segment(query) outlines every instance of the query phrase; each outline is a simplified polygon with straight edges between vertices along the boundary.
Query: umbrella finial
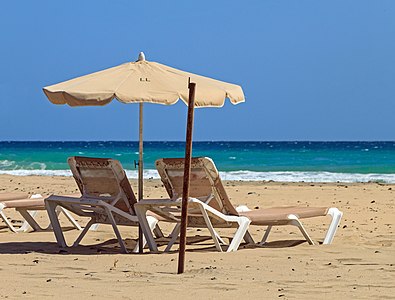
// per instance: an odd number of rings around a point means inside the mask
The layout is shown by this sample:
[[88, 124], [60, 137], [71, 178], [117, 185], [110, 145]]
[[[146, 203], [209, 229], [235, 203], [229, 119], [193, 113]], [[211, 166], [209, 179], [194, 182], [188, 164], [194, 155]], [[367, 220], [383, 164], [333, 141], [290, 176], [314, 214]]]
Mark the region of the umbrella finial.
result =
[[140, 52], [138, 58], [137, 62], [138, 61], [145, 61], [145, 54], [142, 52]]

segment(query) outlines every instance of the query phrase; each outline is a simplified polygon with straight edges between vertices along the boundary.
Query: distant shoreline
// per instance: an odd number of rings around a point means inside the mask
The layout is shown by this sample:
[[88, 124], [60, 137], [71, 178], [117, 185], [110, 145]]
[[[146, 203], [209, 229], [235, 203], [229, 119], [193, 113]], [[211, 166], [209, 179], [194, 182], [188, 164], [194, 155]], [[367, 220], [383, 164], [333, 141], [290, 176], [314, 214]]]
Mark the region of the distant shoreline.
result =
[[[295, 143], [293, 142], [302, 143], [391, 143], [395, 142], [395, 138], [394, 140], [195, 140], [192, 142], [205, 143], [219, 143], [223, 142], [236, 143]], [[111, 142], [120, 143], [138, 143], [138, 140], [0, 140], [0, 143], [13, 143], [11, 142], [20, 143], [32, 143], [59, 143], [72, 142], [81, 143], [79, 142], [97, 143], [102, 142], [107, 143]], [[165, 140], [167, 141], [159, 140], [147, 140], [149, 139], [143, 141], [146, 142], [161, 143], [165, 142], [186, 143], [182, 140]]]
[[[258, 182], [291, 182], [300, 183], [304, 182], [309, 183], [370, 183], [395, 184], [395, 174], [364, 174], [342, 173], [320, 172], [262, 172], [240, 171], [234, 171], [232, 172], [220, 172], [222, 180], [233, 181]], [[0, 176], [4, 175], [17, 176], [29, 176], [52, 177], [68, 177], [72, 176], [70, 170], [16, 170], [4, 171], [0, 170]], [[144, 171], [144, 179], [160, 179], [155, 169], [149, 169]], [[129, 179], [137, 179], [137, 171], [133, 170], [125, 170]]]
[[[196, 141], [193, 148], [193, 156], [205, 156], [213, 159], [224, 180], [259, 181], [296, 182], [369, 182], [395, 183], [395, 142], [239, 142], [235, 141], [211, 142]], [[37, 175], [46, 176], [70, 176], [67, 158], [71, 156], [82, 156], [112, 158], [120, 161], [130, 178], [137, 178], [137, 170], [134, 162], [138, 160], [139, 155], [137, 142], [98, 141], [94, 142], [75, 141], [71, 142], [37, 142], [21, 141], [19, 142], [0, 142], [0, 174], [5, 174], [21, 176]], [[155, 168], [155, 161], [160, 158], [167, 157], [184, 157], [184, 142], [167, 141], [163, 142], [154, 142], [146, 141], [144, 145], [144, 158], [145, 178], [159, 178]]]

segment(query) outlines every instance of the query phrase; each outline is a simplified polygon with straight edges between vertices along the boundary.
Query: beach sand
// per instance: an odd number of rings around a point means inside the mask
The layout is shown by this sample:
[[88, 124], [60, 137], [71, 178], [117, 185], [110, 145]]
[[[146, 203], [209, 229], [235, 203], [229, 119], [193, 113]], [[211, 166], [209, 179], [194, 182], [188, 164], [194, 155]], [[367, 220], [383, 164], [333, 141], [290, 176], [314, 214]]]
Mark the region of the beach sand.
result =
[[[332, 246], [308, 245], [296, 228], [288, 226], [277, 227], [270, 235], [269, 242], [263, 247], [244, 246], [235, 253], [217, 253], [206, 230], [188, 230], [189, 243], [199, 239], [200, 243], [187, 246], [185, 275], [176, 275], [178, 255], [175, 251], [169, 254], [150, 254], [147, 249], [144, 254], [121, 254], [110, 226], [101, 225], [97, 231], [88, 233], [81, 246], [64, 252], [58, 249], [52, 232], [38, 232], [13, 234], [2, 225], [0, 232], [0, 298], [22, 298], [39, 299], [52, 297], [76, 299], [89, 297], [98, 298], [133, 299], [159, 298], [164, 299], [219, 299], [241, 297], [245, 299], [277, 298], [290, 299], [395, 299], [395, 271], [394, 224], [395, 186], [372, 183], [360, 184], [323, 183], [226, 182], [226, 189], [233, 204], [259, 208], [287, 205], [336, 206], [345, 213]], [[46, 194], [66, 194], [76, 192], [76, 185], [71, 177], [49, 177], [29, 176], [21, 177], [0, 175], [0, 192], [23, 191]], [[315, 242], [322, 242], [329, 219], [321, 217], [303, 221]], [[145, 198], [166, 197], [166, 193], [159, 180], [145, 180]], [[137, 234], [137, 228], [123, 227], [121, 231], [130, 250], [135, 246]], [[264, 234], [264, 228], [252, 226], [250, 231], [257, 241]], [[65, 237], [69, 242], [79, 234], [76, 230], [68, 230]], [[43, 210], [39, 215], [39, 223], [48, 223], [47, 214]], [[22, 220], [18, 214], [11, 210], [7, 214], [15, 220]], [[233, 230], [219, 230], [222, 235], [231, 237]], [[172, 229], [167, 223], [161, 227], [166, 234]], [[136, 181], [132, 181], [133, 188], [137, 191]], [[77, 217], [82, 224], [86, 221]]]

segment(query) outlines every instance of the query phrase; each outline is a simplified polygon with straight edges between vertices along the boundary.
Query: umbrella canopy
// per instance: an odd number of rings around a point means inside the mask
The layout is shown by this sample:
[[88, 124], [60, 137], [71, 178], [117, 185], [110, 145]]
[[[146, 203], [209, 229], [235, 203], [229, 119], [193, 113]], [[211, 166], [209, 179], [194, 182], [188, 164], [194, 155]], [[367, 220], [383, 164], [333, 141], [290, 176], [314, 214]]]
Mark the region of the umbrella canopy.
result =
[[155, 62], [146, 61], [143, 54], [140, 54], [139, 60], [122, 64], [118, 66], [53, 85], [43, 88], [44, 92], [50, 101], [55, 104], [67, 104], [71, 106], [100, 105], [104, 105], [110, 103], [114, 98], [124, 103], [134, 103], [142, 102], [157, 103], [167, 105], [175, 104], [180, 99], [188, 105], [188, 80], [195, 83], [198, 87], [195, 96], [195, 107], [219, 107], [223, 106], [226, 98], [230, 99], [231, 103], [236, 104], [244, 101], [244, 95], [241, 87], [237, 85], [228, 83], [186, 72]]
[[[194, 107], [223, 107], [226, 98], [230, 99], [231, 103], [236, 104], [245, 101], [243, 92], [240, 86], [197, 75], [176, 69], [159, 63], [146, 61], [144, 53], [140, 53], [139, 58], [136, 62], [131, 62], [43, 88], [44, 93], [53, 104], [67, 104], [71, 106], [86, 106], [105, 105], [116, 99], [124, 103], [140, 103], [139, 148], [139, 161], [138, 196], [139, 200], [143, 200], [143, 103], [147, 102], [168, 105], [175, 104], [180, 99], [188, 105], [188, 112], [186, 138], [184, 183], [184, 190], [182, 198], [182, 215], [180, 235], [180, 249], [178, 269], [178, 273], [183, 273], [184, 269], [186, 237], [187, 211], [189, 188], [190, 165], [192, 153], [192, 135]], [[141, 227], [139, 233], [139, 239], [140, 251], [142, 251]]]

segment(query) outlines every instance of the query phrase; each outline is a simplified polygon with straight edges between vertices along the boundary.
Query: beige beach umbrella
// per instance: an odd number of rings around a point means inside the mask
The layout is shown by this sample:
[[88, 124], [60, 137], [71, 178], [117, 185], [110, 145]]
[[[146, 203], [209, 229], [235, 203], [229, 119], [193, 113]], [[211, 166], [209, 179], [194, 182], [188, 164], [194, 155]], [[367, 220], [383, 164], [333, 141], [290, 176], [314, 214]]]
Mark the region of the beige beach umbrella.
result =
[[[241, 87], [237, 85], [228, 83], [186, 72], [155, 62], [145, 60], [144, 53], [140, 53], [138, 60], [134, 62], [129, 62], [107, 69], [49, 86], [42, 89], [50, 101], [55, 104], [67, 104], [71, 106], [100, 106], [109, 104], [114, 98], [123, 103], [140, 103], [139, 140], [138, 196], [139, 200], [143, 199], [143, 102], [171, 105], [177, 103], [179, 99], [188, 105], [188, 114], [185, 160], [184, 190], [182, 204], [182, 217], [180, 241], [180, 255], [178, 269], [178, 273], [183, 273], [184, 267], [187, 215], [187, 204], [189, 184], [190, 162], [192, 151], [192, 136], [194, 107], [223, 107], [226, 97], [234, 104], [244, 102], [244, 95]], [[140, 230], [139, 244], [142, 252], [142, 239]]]

